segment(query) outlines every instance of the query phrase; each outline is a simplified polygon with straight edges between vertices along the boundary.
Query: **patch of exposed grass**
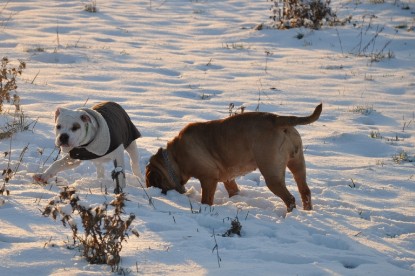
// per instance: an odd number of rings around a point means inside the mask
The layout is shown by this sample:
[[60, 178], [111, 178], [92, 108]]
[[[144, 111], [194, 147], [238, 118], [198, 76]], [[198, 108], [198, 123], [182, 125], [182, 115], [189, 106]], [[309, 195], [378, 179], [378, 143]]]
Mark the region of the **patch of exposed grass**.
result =
[[415, 156], [410, 156], [406, 151], [402, 150], [392, 156], [392, 159], [395, 163], [400, 164], [406, 162], [414, 162], [415, 160]]
[[92, 0], [90, 3], [86, 4], [85, 3], [84, 10], [85, 11], [92, 13], [96, 13], [98, 10], [96, 4], [96, 0]]
[[331, 0], [312, 0], [308, 1], [296, 0], [269, 0], [272, 4], [271, 9], [270, 7], [271, 13], [272, 27], [279, 29], [286, 29], [304, 27], [314, 29], [319, 29], [324, 25], [334, 26], [339, 25], [343, 25], [351, 21], [351, 16], [341, 20], [337, 16], [330, 6]]
[[373, 107], [373, 105], [358, 105], [356, 106], [355, 106], [349, 110], [350, 112], [357, 113], [364, 115], [369, 115], [373, 112], [375, 111]]

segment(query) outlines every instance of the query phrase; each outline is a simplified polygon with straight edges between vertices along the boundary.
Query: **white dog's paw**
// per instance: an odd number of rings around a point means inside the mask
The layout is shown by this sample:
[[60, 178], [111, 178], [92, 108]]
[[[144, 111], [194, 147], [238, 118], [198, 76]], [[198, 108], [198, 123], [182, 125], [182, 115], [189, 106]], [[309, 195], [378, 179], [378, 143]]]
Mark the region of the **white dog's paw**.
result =
[[32, 177], [33, 179], [36, 183], [47, 184], [47, 182], [50, 177], [46, 177], [48, 176], [45, 174], [34, 174]]
[[145, 184], [145, 180], [144, 176], [140, 173], [139, 175], [135, 174], [133, 174], [137, 177], [135, 178], [140, 182], [138, 183]]

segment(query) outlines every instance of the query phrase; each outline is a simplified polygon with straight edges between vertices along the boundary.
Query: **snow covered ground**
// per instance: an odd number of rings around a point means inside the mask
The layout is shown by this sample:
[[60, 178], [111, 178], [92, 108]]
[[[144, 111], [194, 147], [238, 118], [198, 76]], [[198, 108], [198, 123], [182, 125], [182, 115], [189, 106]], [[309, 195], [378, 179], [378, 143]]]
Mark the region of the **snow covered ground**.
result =
[[[255, 25], [269, 22], [271, 3], [265, 0], [244, 1], [238, 0], [148, 0], [97, 1], [98, 13], [84, 12], [85, 1], [27, 1], [1, 1], [0, 6], [0, 55], [14, 61], [23, 60], [28, 64], [17, 85], [22, 107], [29, 120], [39, 118], [33, 130], [18, 133], [10, 139], [0, 140], [0, 152], [12, 152], [0, 158], [0, 170], [10, 168], [17, 171], [6, 187], [11, 193], [0, 197], [0, 275], [96, 275], [111, 274], [109, 265], [89, 265], [77, 251], [65, 248], [73, 233], [59, 222], [40, 215], [48, 201], [59, 193], [61, 185], [75, 186], [81, 199], [93, 205], [108, 202], [114, 197], [103, 193], [102, 185], [113, 185], [109, 179], [97, 180], [93, 163], [85, 162], [76, 169], [60, 173], [57, 180], [43, 186], [32, 183], [31, 174], [43, 171], [57, 155], [54, 145], [54, 111], [59, 106], [75, 108], [107, 100], [119, 102], [128, 112], [143, 136], [138, 142], [143, 172], [149, 158], [188, 123], [223, 118], [229, 115], [229, 104], [247, 109], [294, 115], [307, 115], [321, 101], [324, 105], [321, 119], [311, 125], [298, 127], [304, 141], [309, 183], [314, 202], [314, 211], [302, 211], [300, 198], [291, 174], [287, 173], [288, 189], [296, 196], [298, 209], [286, 215], [284, 203], [268, 190], [260, 173], [256, 171], [236, 179], [241, 189], [241, 194], [229, 199], [223, 185], [218, 185], [213, 207], [200, 205], [201, 190], [199, 182], [193, 178], [187, 185], [188, 195], [181, 195], [171, 190], [165, 197], [157, 188], [143, 189], [127, 168], [128, 202], [125, 211], [136, 215], [133, 225], [141, 237], [130, 236], [121, 253], [123, 272], [134, 275], [415, 275], [415, 253], [415, 3], [411, 0], [333, 0], [331, 6], [341, 18], [352, 15], [351, 24], [314, 31], [302, 28], [283, 31], [270, 29], [254, 30]], [[241, 236], [222, 237], [237, 216], [242, 226]], [[146, 192], [152, 199], [154, 207], [149, 204]], [[376, 55], [381, 61], [370, 62]], [[8, 121], [3, 113], [0, 122]]]

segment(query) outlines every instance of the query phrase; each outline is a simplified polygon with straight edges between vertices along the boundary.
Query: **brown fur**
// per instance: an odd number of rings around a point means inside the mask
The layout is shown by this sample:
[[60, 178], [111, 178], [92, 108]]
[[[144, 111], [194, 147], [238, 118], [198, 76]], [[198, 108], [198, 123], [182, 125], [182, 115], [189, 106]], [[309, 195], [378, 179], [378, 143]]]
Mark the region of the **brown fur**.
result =
[[[322, 103], [315, 108], [312, 115], [306, 117], [280, 116], [271, 113], [253, 112], [245, 113], [219, 120], [189, 124], [171, 141], [167, 145], [167, 149], [160, 149], [156, 154], [152, 156], [146, 170], [146, 181], [147, 187], [153, 186], [161, 188], [164, 194], [173, 188], [181, 193], [185, 192], [184, 186], [191, 176], [200, 180], [202, 191], [202, 203], [212, 205], [216, 188], [218, 182], [223, 182], [230, 197], [240, 192], [234, 178], [259, 168], [269, 189], [283, 200], [290, 212], [295, 206], [295, 198], [287, 189], [285, 183], [285, 168], [288, 167], [293, 174], [302, 198], [303, 208], [307, 210], [312, 210], [311, 196], [309, 188], [306, 182], [306, 171], [301, 138], [294, 126], [309, 124], [317, 120], [322, 112]], [[167, 157], [163, 157], [163, 151]]]

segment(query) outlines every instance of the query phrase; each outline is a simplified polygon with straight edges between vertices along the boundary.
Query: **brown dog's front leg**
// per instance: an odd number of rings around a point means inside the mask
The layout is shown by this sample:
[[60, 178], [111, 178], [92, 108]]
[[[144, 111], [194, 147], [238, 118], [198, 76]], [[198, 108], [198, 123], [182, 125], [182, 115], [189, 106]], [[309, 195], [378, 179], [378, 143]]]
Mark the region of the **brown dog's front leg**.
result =
[[200, 180], [201, 184], [202, 192], [202, 196], [201, 203], [204, 204], [213, 205], [215, 190], [216, 192], [217, 182], [218, 181], [212, 180]]

